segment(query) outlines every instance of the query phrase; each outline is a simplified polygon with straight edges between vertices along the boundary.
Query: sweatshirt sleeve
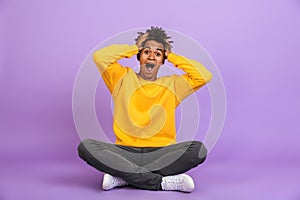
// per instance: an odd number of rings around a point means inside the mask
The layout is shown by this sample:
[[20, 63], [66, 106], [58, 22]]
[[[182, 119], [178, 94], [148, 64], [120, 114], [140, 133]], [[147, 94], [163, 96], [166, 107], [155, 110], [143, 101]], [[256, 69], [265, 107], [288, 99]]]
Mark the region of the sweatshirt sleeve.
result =
[[118, 82], [130, 69], [131, 68], [121, 66], [117, 61], [123, 58], [129, 58], [138, 53], [138, 47], [134, 44], [135, 45], [119, 44], [115, 44], [108, 46], [98, 50], [94, 52], [93, 57], [95, 63], [98, 69], [101, 74], [104, 81], [111, 93], [112, 93], [115, 87]]
[[175, 90], [179, 103], [186, 97], [200, 88], [211, 80], [212, 76], [211, 72], [210, 72], [200, 63], [194, 60], [192, 60], [188, 59], [183, 56], [178, 55], [174, 53], [170, 53], [168, 56], [168, 61], [174, 64], [174, 66], [184, 71], [186, 73], [184, 74], [176, 77], [175, 82]]

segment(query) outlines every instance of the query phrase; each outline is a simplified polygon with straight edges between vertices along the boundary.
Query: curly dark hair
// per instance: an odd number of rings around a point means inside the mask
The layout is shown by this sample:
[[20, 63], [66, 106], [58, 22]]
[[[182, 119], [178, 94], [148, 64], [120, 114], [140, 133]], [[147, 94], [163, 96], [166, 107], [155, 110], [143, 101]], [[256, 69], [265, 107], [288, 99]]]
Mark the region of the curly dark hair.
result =
[[138, 37], [134, 40], [137, 42], [141, 36], [147, 33], [148, 33], [147, 39], [144, 42], [143, 40], [142, 46], [144, 46], [147, 41], [152, 40], [153, 40], [162, 44], [163, 44], [165, 50], [166, 49], [170, 49], [172, 48], [171, 43], [173, 43], [174, 42], [168, 39], [172, 38], [168, 36], [167, 35], [163, 29], [162, 27], [157, 27], [151, 26], [149, 30], [148, 28], [145, 33], [141, 32], [138, 32]]

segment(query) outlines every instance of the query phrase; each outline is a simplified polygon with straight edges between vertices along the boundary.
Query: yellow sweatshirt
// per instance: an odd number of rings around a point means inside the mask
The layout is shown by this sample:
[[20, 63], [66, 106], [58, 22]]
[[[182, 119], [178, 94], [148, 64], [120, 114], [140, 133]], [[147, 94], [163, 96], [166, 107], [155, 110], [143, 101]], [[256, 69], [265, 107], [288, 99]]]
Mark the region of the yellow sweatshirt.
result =
[[123, 67], [117, 61], [123, 58], [129, 58], [138, 53], [138, 49], [136, 45], [125, 45], [127, 44], [117, 45], [115, 44], [96, 51], [94, 54], [94, 60], [101, 74], [104, 81], [112, 95], [114, 102], [114, 121], [113, 128], [116, 138], [116, 144], [138, 147], [155, 147], [164, 146], [176, 143], [175, 110], [178, 105], [182, 100], [205, 84], [211, 79], [212, 75], [203, 65], [196, 61], [185, 58], [174, 53], [170, 53], [167, 58], [169, 62], [173, 63], [175, 67], [179, 68], [186, 73], [180, 76], [178, 75], [167, 76], [159, 78], [154, 81], [148, 81], [141, 78], [129, 67]]

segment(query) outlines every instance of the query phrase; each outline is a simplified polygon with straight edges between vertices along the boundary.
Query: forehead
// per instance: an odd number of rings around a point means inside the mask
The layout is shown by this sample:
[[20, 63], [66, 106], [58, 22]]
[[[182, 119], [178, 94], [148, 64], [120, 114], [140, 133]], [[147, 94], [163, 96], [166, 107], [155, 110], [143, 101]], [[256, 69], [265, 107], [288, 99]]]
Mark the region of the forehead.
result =
[[155, 41], [154, 40], [150, 40], [145, 43], [145, 47], [150, 47], [152, 49], [162, 49], [163, 51], [164, 47], [163, 44]]

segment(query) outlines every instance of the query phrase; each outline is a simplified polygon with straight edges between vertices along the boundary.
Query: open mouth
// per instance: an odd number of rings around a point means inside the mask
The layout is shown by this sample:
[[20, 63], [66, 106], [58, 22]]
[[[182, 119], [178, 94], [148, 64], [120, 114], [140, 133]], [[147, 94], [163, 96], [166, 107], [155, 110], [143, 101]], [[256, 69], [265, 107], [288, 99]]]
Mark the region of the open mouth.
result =
[[152, 63], [147, 63], [146, 66], [146, 71], [150, 73], [150, 71], [151, 73], [154, 67], [156, 65]]

